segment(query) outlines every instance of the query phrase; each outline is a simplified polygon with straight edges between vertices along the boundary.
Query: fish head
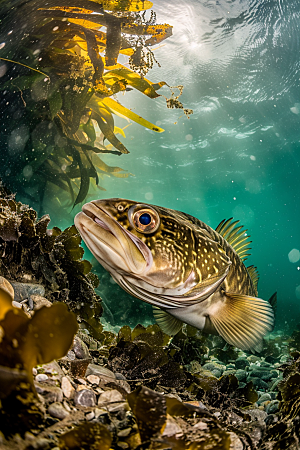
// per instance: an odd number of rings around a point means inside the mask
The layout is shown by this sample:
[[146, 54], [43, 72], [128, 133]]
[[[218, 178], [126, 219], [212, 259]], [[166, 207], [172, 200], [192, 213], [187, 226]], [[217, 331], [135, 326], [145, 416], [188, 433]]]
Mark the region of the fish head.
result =
[[[210, 285], [226, 276], [228, 265], [222, 263], [224, 267], [217, 275], [206, 270], [208, 266], [203, 263], [199, 264], [198, 247], [203, 246], [219, 252], [218, 244], [210, 240], [208, 236], [196, 232], [193, 224], [177, 211], [124, 199], [106, 199], [93, 201], [84, 205], [81, 212], [75, 217], [75, 225], [88, 247], [102, 266], [108, 270], [120, 285], [120, 279], [130, 280], [130, 284], [154, 293], [175, 296], [185, 295], [198, 286], [200, 281], [203, 287]], [[141, 297], [134, 288], [133, 295]]]

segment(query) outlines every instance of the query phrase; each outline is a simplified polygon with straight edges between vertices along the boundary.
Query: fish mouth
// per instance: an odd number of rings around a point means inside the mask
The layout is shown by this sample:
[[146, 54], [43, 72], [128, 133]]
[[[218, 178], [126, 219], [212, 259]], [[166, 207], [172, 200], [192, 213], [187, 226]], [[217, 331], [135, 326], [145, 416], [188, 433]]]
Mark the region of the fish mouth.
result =
[[133, 275], [140, 275], [146, 273], [151, 266], [153, 261], [151, 252], [147, 246], [139, 238], [128, 231], [113, 218], [105, 209], [98, 200], [96, 205], [93, 201], [82, 206], [82, 211], [75, 216], [74, 222], [76, 227], [82, 236], [85, 242], [98, 261], [107, 269], [124, 273], [129, 273]]

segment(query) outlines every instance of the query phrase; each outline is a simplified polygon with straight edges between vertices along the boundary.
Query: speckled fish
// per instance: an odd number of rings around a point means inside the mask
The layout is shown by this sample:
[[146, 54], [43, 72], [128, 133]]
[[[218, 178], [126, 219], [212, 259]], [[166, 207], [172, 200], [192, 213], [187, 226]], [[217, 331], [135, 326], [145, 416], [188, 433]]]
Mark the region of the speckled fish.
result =
[[154, 315], [162, 330], [171, 335], [177, 334], [184, 322], [204, 331], [221, 335], [228, 343], [245, 350], [260, 351], [263, 336], [273, 328], [274, 314], [270, 303], [257, 297], [257, 287], [258, 275], [255, 266], [246, 267], [243, 262], [248, 255], [249, 241], [244, 229], [231, 219], [222, 221], [215, 230], [196, 218], [185, 213], [165, 208], [123, 199], [108, 199], [93, 201], [84, 205], [81, 212], [75, 216], [75, 225], [88, 247], [103, 267], [109, 271], [115, 281], [130, 294], [154, 306]]

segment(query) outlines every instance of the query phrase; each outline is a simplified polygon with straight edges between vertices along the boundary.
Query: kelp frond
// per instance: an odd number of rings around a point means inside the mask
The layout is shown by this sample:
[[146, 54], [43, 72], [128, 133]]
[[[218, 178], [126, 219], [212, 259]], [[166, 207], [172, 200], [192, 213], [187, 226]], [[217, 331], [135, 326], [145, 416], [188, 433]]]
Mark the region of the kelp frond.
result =
[[[126, 177], [131, 175], [119, 168], [111, 168], [102, 162], [100, 155], [106, 153], [125, 154], [129, 151], [117, 136], [114, 120], [116, 114], [157, 132], [164, 131], [119, 103], [114, 95], [134, 88], [152, 99], [159, 97], [158, 91], [166, 82], [153, 83], [144, 77], [156, 60], [150, 47], [161, 42], [172, 34], [172, 27], [167, 24], [156, 24], [156, 14], [151, 10], [150, 19], [146, 19], [145, 12], [152, 7], [151, 1], [137, 0], [51, 0], [47, 3], [37, 0], [26, 2], [19, 0], [0, 1], [1, 30], [9, 34], [12, 22], [14, 38], [4, 44], [0, 50], [0, 61], [3, 61], [0, 93], [5, 106], [2, 110], [1, 120], [2, 124], [1, 140], [6, 148], [7, 157], [0, 169], [0, 175], [9, 188], [42, 205], [46, 189], [50, 184], [67, 193], [74, 206], [84, 201], [93, 179], [97, 186], [103, 174]], [[130, 68], [118, 63], [119, 54], [127, 55]], [[171, 106], [183, 107], [176, 99]], [[12, 114], [11, 109], [18, 110], [18, 114]]]

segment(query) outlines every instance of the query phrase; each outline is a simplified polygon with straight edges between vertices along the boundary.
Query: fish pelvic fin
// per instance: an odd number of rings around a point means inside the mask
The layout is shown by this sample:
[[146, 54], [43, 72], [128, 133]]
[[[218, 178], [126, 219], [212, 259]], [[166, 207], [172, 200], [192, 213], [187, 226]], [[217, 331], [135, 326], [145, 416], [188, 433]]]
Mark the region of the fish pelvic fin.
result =
[[254, 352], [260, 352], [262, 349], [262, 339], [266, 333], [273, 329], [274, 319], [274, 313], [272, 307], [269, 302], [261, 299], [240, 294], [230, 293], [224, 293], [221, 300], [217, 302], [209, 313], [209, 317], [213, 325], [221, 336], [230, 344], [243, 350]]
[[153, 314], [156, 321], [164, 333], [168, 334], [169, 336], [173, 336], [178, 333], [181, 329], [183, 325], [183, 322], [169, 314], [169, 313], [157, 307], [153, 306]]

